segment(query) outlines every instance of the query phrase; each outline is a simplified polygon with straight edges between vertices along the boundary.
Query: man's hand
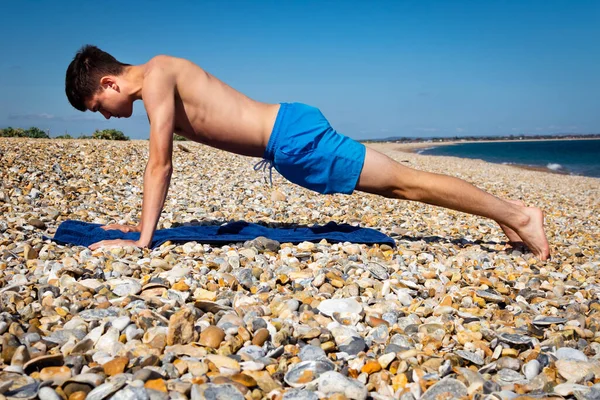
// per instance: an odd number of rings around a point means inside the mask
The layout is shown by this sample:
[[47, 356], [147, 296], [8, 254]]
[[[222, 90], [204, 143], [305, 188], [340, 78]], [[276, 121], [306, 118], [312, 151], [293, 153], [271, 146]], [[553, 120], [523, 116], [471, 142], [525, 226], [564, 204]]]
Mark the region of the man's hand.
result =
[[122, 247], [129, 246], [143, 248], [149, 246], [143, 244], [139, 241], [129, 240], [116, 239], [114, 240], [105, 240], [94, 243], [87, 247], [91, 250], [95, 250], [102, 247]]
[[101, 226], [102, 229], [107, 230], [118, 230], [125, 233], [134, 232], [141, 232], [141, 226], [139, 225], [134, 226], [117, 224], [109, 224], [111, 225], [107, 225]]

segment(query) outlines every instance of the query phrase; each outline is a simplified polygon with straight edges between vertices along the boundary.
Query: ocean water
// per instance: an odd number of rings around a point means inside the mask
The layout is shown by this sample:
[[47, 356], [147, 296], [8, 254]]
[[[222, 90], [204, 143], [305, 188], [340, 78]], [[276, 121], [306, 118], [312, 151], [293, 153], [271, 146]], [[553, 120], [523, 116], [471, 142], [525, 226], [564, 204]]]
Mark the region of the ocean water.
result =
[[512, 164], [547, 168], [551, 170], [568, 174], [595, 177], [600, 177], [600, 140], [533, 140], [531, 141], [483, 142], [473, 143], [463, 143], [452, 145], [442, 145], [424, 149], [419, 151], [419, 154], [450, 156], [479, 159], [495, 163]]

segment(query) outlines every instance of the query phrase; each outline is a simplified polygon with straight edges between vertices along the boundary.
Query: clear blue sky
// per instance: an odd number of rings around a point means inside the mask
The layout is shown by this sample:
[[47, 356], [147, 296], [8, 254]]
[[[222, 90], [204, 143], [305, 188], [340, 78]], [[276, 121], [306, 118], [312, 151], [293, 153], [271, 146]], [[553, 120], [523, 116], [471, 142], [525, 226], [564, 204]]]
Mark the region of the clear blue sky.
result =
[[52, 137], [66, 131], [75, 136], [106, 128], [118, 128], [133, 138], [147, 138], [149, 130], [142, 102], [137, 102], [132, 119], [107, 121], [99, 114], [79, 112], [71, 107], [64, 93], [64, 73], [75, 53], [83, 44], [94, 44], [126, 63], [142, 63], [158, 53], [189, 58], [216, 76], [254, 99], [269, 102], [300, 101], [319, 107], [337, 130], [356, 139], [379, 138], [394, 136], [438, 136], [512, 134], [544, 134], [561, 132], [600, 133], [600, 1], [326, 1], [133, 1], [2, 1], [0, 8], [0, 126], [50, 128]]

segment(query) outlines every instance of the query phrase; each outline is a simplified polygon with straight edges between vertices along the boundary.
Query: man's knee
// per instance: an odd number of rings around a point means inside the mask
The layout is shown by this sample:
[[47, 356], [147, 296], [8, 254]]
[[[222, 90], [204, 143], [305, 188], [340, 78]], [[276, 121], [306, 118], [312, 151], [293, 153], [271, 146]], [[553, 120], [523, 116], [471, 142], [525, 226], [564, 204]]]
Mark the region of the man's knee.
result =
[[386, 155], [369, 148], [368, 147], [366, 154], [363, 169], [358, 181], [357, 190], [359, 190], [392, 198], [404, 198], [405, 195], [401, 177], [403, 168], [410, 170], [395, 161]]

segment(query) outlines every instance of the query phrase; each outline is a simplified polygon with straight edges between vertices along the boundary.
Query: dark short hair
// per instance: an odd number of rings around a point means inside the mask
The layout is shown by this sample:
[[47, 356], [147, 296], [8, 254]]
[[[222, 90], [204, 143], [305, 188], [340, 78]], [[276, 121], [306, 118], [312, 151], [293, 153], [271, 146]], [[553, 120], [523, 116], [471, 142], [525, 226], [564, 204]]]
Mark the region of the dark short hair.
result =
[[92, 45], [84, 45], [76, 54], [74, 58], [69, 65], [66, 72], [65, 89], [68, 100], [73, 107], [81, 111], [86, 111], [85, 101], [93, 96], [100, 88], [99, 81], [103, 75], [119, 75], [123, 72], [125, 67], [130, 65], [118, 61], [111, 55]]

